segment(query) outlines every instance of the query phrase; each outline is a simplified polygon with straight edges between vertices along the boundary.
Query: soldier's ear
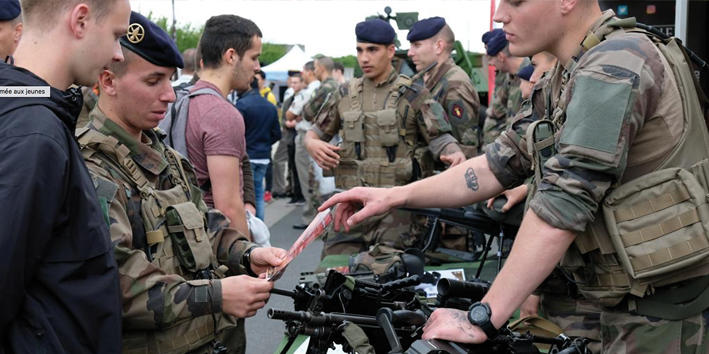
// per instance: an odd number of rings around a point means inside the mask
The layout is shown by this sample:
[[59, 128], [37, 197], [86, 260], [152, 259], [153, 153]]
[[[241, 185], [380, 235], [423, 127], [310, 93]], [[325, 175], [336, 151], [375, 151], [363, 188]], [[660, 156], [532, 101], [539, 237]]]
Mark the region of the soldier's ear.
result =
[[562, 15], [566, 15], [571, 12], [576, 8], [578, 7], [582, 7], [582, 6], [584, 2], [588, 2], [590, 0], [559, 0], [559, 4], [560, 6], [559, 8]]
[[396, 49], [394, 44], [391, 44], [386, 47], [387, 53], [387, 55], [390, 60], [393, 59], [394, 55], [395, 55]]
[[100, 92], [107, 95], [112, 96], [116, 94], [116, 90], [115, 83], [116, 75], [112, 71], [108, 69], [104, 69], [99, 75], [98, 82], [100, 88]]

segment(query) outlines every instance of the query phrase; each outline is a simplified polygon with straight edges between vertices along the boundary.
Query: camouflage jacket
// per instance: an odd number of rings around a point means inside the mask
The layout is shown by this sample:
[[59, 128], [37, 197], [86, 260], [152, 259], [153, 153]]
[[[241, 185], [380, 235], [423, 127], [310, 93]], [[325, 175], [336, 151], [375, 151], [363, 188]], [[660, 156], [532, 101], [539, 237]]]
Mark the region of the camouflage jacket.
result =
[[332, 77], [328, 77], [325, 81], [323, 81], [310, 99], [303, 108], [302, 114], [304, 119], [310, 122], [313, 122], [315, 117], [319, 114], [321, 110], [327, 107], [328, 102], [332, 100], [337, 100], [338, 93], [337, 92], [339, 85], [337, 81]]
[[[191, 203], [198, 216], [202, 214], [210, 243], [202, 250], [217, 263], [226, 266], [230, 274], [246, 273], [241, 263], [243, 252], [254, 246], [232, 229], [228, 228], [228, 219], [215, 209], [207, 210], [190, 164], [184, 159], [181, 165], [188, 180], [178, 178], [167, 158], [166, 147], [162, 142], [158, 132], [154, 130], [143, 131], [140, 143], [109, 118], [97, 107], [91, 113], [87, 131], [79, 132], [79, 140], [82, 152], [94, 182], [109, 227], [118, 266], [122, 292], [124, 333], [131, 331], [159, 331], [201, 319], [207, 323], [212, 332], [211, 316], [204, 316], [212, 313], [221, 314], [221, 287], [219, 279], [207, 280], [201, 279], [194, 273], [187, 270], [178, 259], [178, 254], [172, 255], [173, 231], [167, 231], [163, 241], [157, 242], [152, 238], [154, 234], [148, 231], [144, 215], [147, 196], [140, 192], [130, 175], [120, 163], [122, 154], [130, 160], [145, 180], [148, 190], [158, 193], [170, 190], [189, 190], [180, 195], [189, 195], [185, 204]], [[164, 214], [169, 205], [159, 205]], [[185, 229], [194, 228], [185, 221]], [[191, 220], [190, 224], [199, 224], [199, 220]], [[107, 146], [95, 143], [102, 140]], [[111, 149], [122, 153], [112, 153]], [[112, 144], [114, 148], [105, 147]]]
[[[399, 128], [404, 134], [406, 144], [412, 148], [426, 146], [433, 154], [437, 158], [448, 143], [457, 143], [456, 139], [451, 135], [452, 130], [451, 125], [443, 107], [431, 97], [430, 93], [419, 83], [414, 83], [415, 89], [402, 89], [403, 93], [396, 103], [397, 117]], [[356, 103], [352, 101], [351, 87], [361, 88], [361, 92], [355, 96], [361, 101], [360, 105], [365, 113], [381, 110], [389, 105], [388, 100], [392, 98], [391, 91], [391, 85], [398, 85], [399, 75], [391, 67], [389, 77], [381, 83], [377, 84], [366, 78], [355, 78], [353, 82], [342, 84], [337, 92], [336, 99], [331, 98], [320, 110], [320, 114], [315, 119], [315, 123], [312, 129], [323, 140], [329, 141], [343, 127], [343, 114], [351, 110]], [[381, 147], [370, 146], [366, 149], [376, 149]]]
[[478, 134], [478, 113], [480, 106], [479, 98], [470, 78], [459, 66], [455, 65], [453, 58], [436, 66], [428, 75], [426, 82], [426, 87], [436, 100], [443, 106], [451, 122], [452, 135], [464, 146], [470, 148], [471, 153], [466, 152], [467, 158], [476, 155], [479, 147]]
[[[544, 90], [545, 109], [535, 107], [536, 117], [543, 111], [544, 117], [552, 121], [557, 128], [555, 135], [555, 154], [545, 162], [538, 191], [528, 203], [538, 216], [554, 227], [579, 232], [584, 231], [588, 223], [595, 218], [600, 204], [611, 187], [643, 175], [659, 167], [677, 144], [684, 128], [682, 101], [671, 71], [653, 43], [644, 34], [615, 31], [614, 35], [587, 51], [582, 46], [568, 63], [559, 63], [549, 74], [549, 81]], [[486, 155], [492, 171], [505, 188], [512, 188], [531, 175], [531, 161], [524, 134], [524, 120], [520, 119], [513, 124], [513, 129], [507, 130], [492, 144], [486, 148]], [[613, 11], [606, 11], [593, 27], [592, 32], [614, 17]], [[648, 155], [639, 152], [654, 151]]]
[[[523, 101], [520, 86], [521, 80], [516, 74], [508, 73], [502, 73], [498, 71], [496, 75], [495, 83], [495, 87], [491, 104], [486, 113], [486, 120], [483, 134], [485, 144], [490, 143], [506, 129], [520, 109]], [[526, 57], [518, 69], [528, 66], [530, 62]]]

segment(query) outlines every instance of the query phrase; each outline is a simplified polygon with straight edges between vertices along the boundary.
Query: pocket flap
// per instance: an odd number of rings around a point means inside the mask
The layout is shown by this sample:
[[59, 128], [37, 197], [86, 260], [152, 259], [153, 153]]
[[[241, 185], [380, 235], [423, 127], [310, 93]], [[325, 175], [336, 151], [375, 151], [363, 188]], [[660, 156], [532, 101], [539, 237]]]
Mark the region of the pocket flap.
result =
[[184, 225], [185, 229], [192, 230], [204, 227], [204, 222], [203, 215], [197, 208], [194, 203], [190, 202], [186, 202], [171, 206], [179, 215], [183, 225]]

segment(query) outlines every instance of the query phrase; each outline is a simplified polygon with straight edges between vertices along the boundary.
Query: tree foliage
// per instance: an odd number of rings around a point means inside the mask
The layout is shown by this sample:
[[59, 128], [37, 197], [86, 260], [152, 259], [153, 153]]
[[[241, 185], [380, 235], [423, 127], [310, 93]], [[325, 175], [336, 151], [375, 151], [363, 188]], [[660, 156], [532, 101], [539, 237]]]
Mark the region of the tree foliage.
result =
[[[176, 45], [181, 52], [189, 48], [196, 48], [198, 44], [204, 29], [204, 25], [197, 27], [191, 24], [180, 24], [178, 23], [175, 28]], [[264, 42], [262, 46], [262, 53], [259, 59], [262, 66], [268, 65], [279, 59], [287, 53], [288, 45], [282, 44], [276, 44]], [[344, 67], [354, 68], [355, 72], [355, 76], [361, 77], [362, 73], [357, 63], [356, 57], [352, 55], [334, 58], [334, 61], [342, 63]], [[171, 36], [171, 30], [172, 22], [165, 17], [154, 17], [152, 13], [148, 13], [147, 18], [154, 22]]]

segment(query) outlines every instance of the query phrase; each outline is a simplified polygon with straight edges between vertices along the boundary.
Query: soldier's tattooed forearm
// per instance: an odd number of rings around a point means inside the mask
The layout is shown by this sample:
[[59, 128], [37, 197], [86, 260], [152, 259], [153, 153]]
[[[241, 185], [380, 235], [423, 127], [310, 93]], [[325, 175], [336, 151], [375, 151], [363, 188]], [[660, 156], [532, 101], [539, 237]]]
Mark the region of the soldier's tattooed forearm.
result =
[[478, 180], [473, 168], [468, 168], [465, 173], [465, 180], [468, 188], [476, 192], [479, 188]]

